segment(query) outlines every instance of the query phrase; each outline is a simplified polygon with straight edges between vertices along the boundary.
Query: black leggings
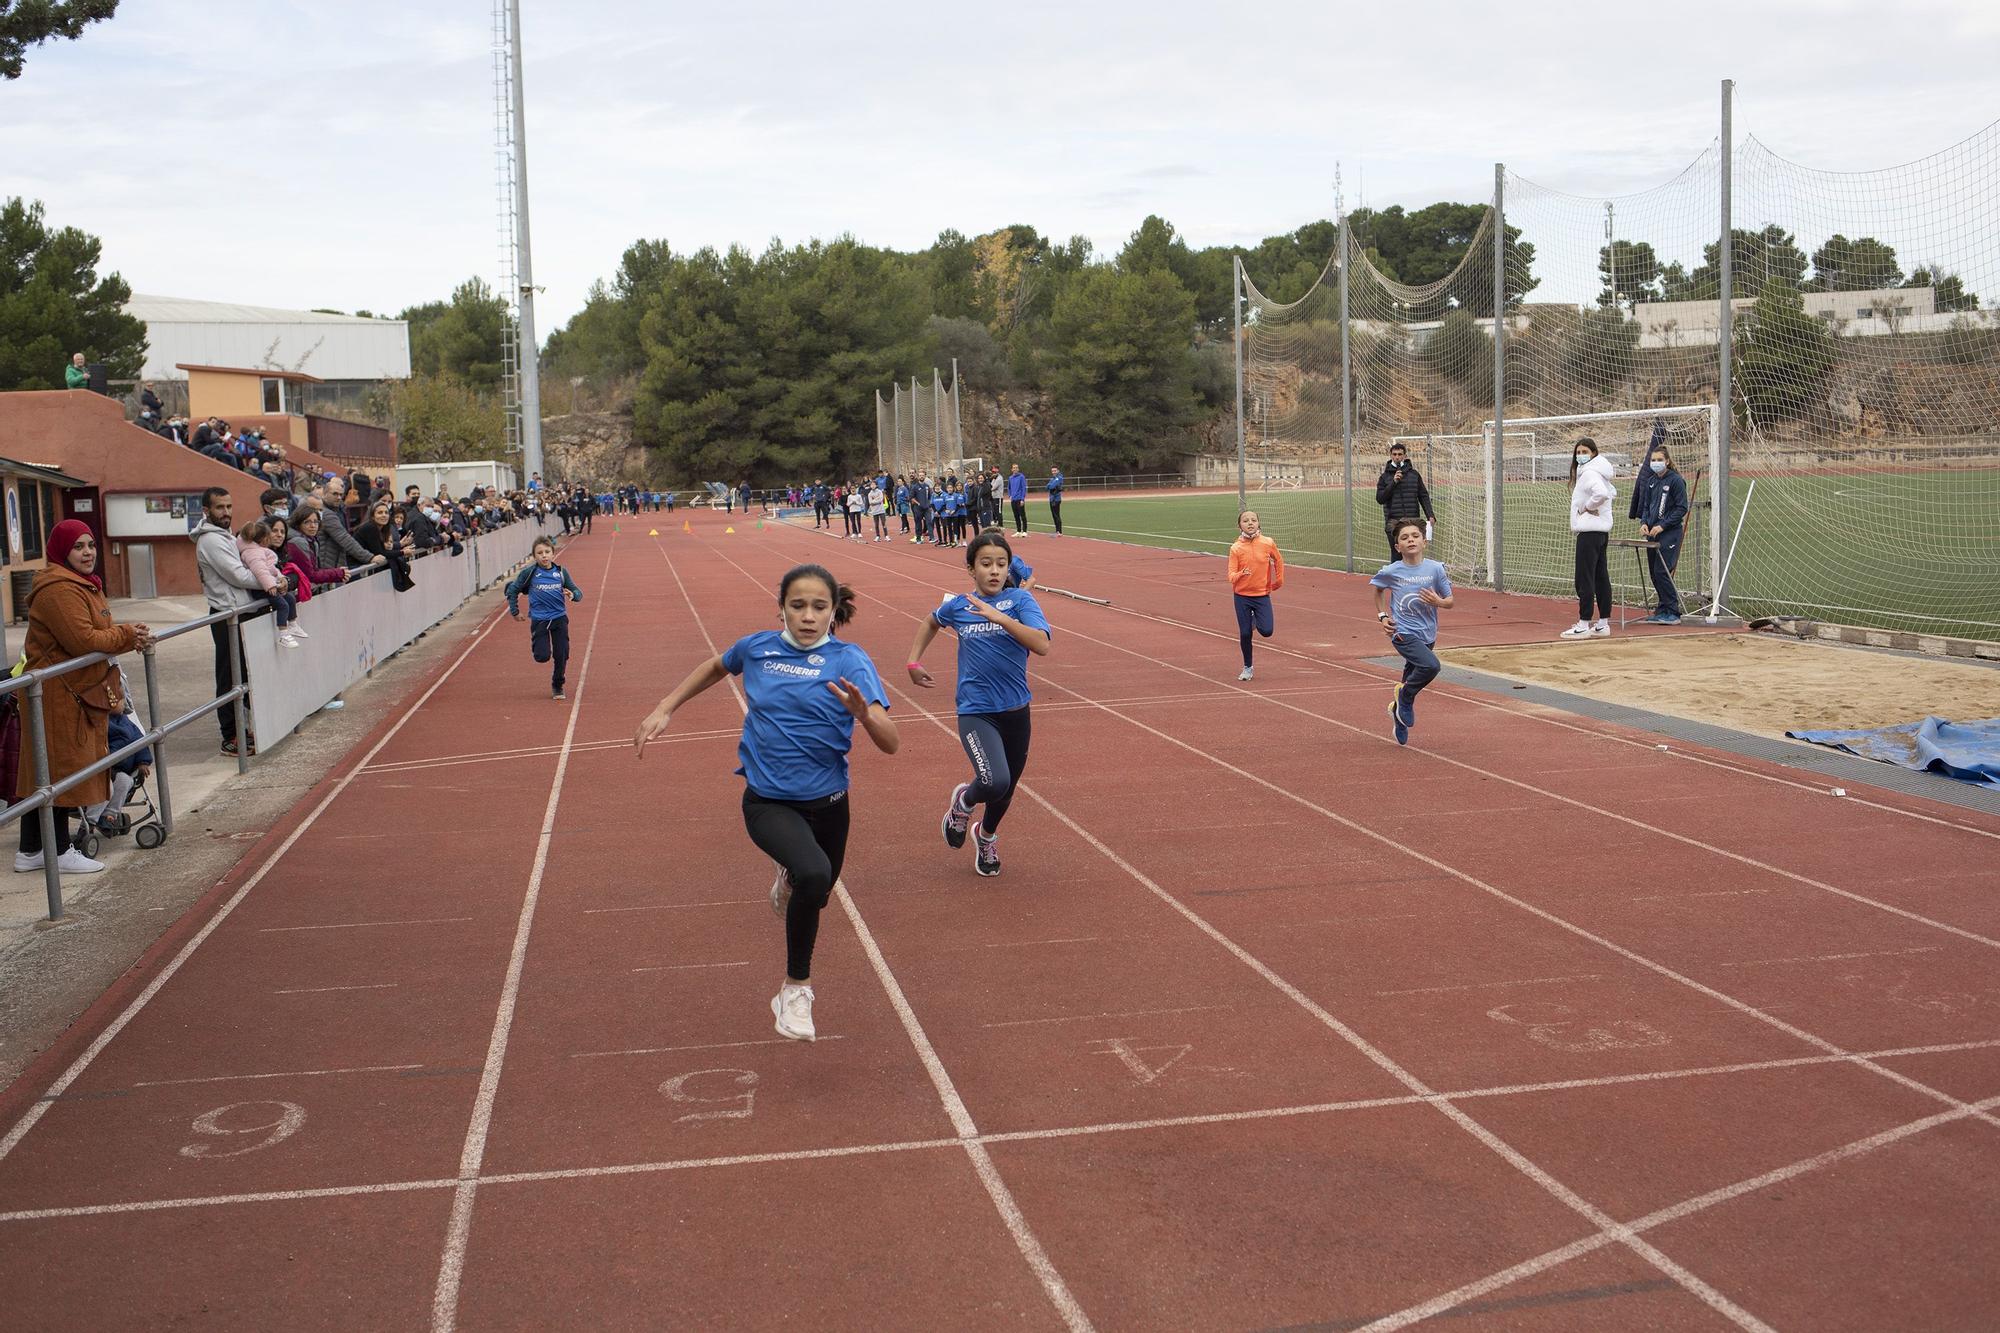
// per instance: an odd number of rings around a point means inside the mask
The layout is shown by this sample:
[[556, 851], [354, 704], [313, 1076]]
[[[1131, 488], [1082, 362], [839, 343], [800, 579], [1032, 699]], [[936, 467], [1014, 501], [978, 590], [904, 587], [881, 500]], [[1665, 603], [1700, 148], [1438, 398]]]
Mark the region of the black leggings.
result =
[[[25, 855], [34, 856], [44, 851], [39, 811], [33, 811], [19, 818], [20, 832], [19, 850]], [[71, 817], [77, 814], [79, 807], [53, 806], [52, 810], [55, 832], [56, 852], [59, 857], [71, 849], [69, 826]]]
[[1582, 531], [1576, 533], [1575, 582], [1579, 608], [1578, 617], [1584, 621], [1592, 620], [1593, 601], [1598, 609], [1597, 618], [1609, 619], [1612, 609], [1611, 584], [1608, 563], [1608, 532]]
[[842, 870], [850, 818], [846, 792], [813, 801], [796, 802], [765, 799], [746, 787], [742, 801], [744, 824], [756, 846], [786, 870], [793, 888], [786, 918], [787, 975], [793, 982], [808, 982], [820, 915]]
[[973, 766], [975, 778], [964, 798], [967, 808], [984, 807], [980, 823], [988, 836], [996, 834], [1027, 763], [1031, 731], [1030, 706], [1024, 706], [1003, 714], [958, 714], [958, 732], [964, 749]]
[[1057, 500], [1052, 500], [1049, 506], [1051, 520], [1054, 532], [1058, 534], [1062, 534], [1061, 502]]

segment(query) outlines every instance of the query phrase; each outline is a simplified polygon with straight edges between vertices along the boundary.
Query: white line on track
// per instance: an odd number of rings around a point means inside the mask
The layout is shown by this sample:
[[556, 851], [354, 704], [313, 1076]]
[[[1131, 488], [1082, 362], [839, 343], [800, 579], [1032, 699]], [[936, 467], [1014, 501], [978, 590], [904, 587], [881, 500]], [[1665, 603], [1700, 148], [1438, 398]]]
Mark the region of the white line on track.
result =
[[[643, 1055], [763, 1046], [783, 1046], [792, 1044], [789, 1038], [760, 1039], [662, 1047], [639, 1048], [573, 1053], [570, 1058], [576, 1059]], [[822, 1043], [849, 1039], [840, 1035], [828, 1035], [816, 1039]]]
[[[983, 1144], [1026, 1142], [1426, 1104], [1432, 1100], [1456, 1101], [1845, 1063], [1876, 1059], [2000, 1048], [2000, 1039], [1878, 1050], [1850, 1056], [1809, 1056], [1738, 1064], [1451, 1091], [1429, 1098], [1405, 1095], [1096, 1124], [981, 1134]], [[815, 1148], [785, 1152], [483, 1175], [481, 1185], [595, 1178], [689, 1169], [892, 1153], [963, 1146], [961, 1139], [948, 1138]], [[56, 1207], [0, 1213], [0, 1224], [57, 1218], [315, 1198], [331, 1198], [416, 1190], [457, 1188], [454, 1178]], [[1751, 1180], [1791, 1179], [1913, 1133], [1965, 1118], [1963, 1112], [1934, 1115], [1776, 1169]], [[1681, 1218], [1749, 1191], [1746, 1181], [1662, 1209]], [[1600, 1235], [1580, 1243], [1598, 1249], [1610, 1239]], [[785, 1044], [780, 1038], [722, 1046]], [[691, 1047], [660, 1050], [713, 1049]]]
[[1872, 957], [1888, 957], [1940, 952], [1944, 946], [1921, 946], [1912, 948], [1831, 953], [1808, 956], [1794, 956], [1718, 963], [1724, 967], [1745, 967], [1783, 964], [1849, 960]]
[[240, 1074], [134, 1082], [133, 1087], [157, 1087], [241, 1081], [333, 1076], [363, 1073], [410, 1071], [425, 1068], [423, 1064], [388, 1065]]
[[403, 711], [402, 715], [362, 758], [341, 777], [299, 825], [271, 853], [257, 869], [55, 1081], [43, 1098], [34, 1103], [0, 1142], [0, 1161], [6, 1158], [46, 1112], [104, 1050], [145, 1007], [293, 847], [352, 782], [361, 769], [393, 739], [413, 716], [455, 673], [500, 622], [497, 608], [486, 625], [427, 689]]
[[[586, 691], [603, 604], [601, 597], [593, 605], [592, 623], [582, 660], [562, 744], [545, 809], [479, 1085], [462, 1150], [456, 1190], [447, 1229], [432, 1308], [433, 1333], [447, 1333], [454, 1327], [480, 1172], [509, 1039], [525, 960], [574, 737]], [[605, 565], [597, 586], [606, 588], [616, 540], [607, 545]]]
[[469, 916], [456, 917], [350, 922], [258, 928], [258, 933], [284, 933], [310, 931], [389, 927], [469, 922], [475, 919]]
[[636, 973], [684, 970], [696, 970], [743, 967], [752, 965], [747, 961], [734, 961], [732, 962], [714, 962], [671, 965], [654, 965], [635, 967], [629, 970]]
[[[981, 1183], [1023, 1257], [1072, 1333], [1087, 1333], [1093, 1326], [1030, 1227], [984, 1145], [977, 1140], [978, 1129], [843, 883], [835, 881], [834, 892], [932, 1084]], [[711, 653], [720, 653], [665, 547], [654, 541], [672, 574]], [[730, 683], [740, 709], [747, 715], [747, 705], [732, 676]], [[741, 566], [723, 555], [723, 559], [748, 576]]]
[[379, 983], [375, 984], [283, 989], [274, 991], [273, 994], [286, 995], [316, 994], [342, 992], [365, 991], [398, 988], [399, 983]]
[[1746, 890], [1711, 891], [1671, 894], [1660, 894], [1635, 896], [1627, 900], [1633, 902], [1663, 901], [1674, 902], [1688, 900], [1721, 897], [1766, 895], [1773, 891], [1768, 889], [1750, 889]]
[[1483, 989], [1553, 984], [1572, 981], [1593, 981], [1602, 979], [1600, 974], [1576, 974], [1572, 975], [1473, 983], [1406, 989], [1376, 991], [1377, 996], [1394, 996], [1454, 992]]
[[590, 909], [581, 909], [578, 915], [604, 914], [643, 911], [676, 910], [703, 907], [731, 907], [766, 901], [764, 898], [744, 898], [740, 899], [715, 900], [687, 903], [662, 903]]

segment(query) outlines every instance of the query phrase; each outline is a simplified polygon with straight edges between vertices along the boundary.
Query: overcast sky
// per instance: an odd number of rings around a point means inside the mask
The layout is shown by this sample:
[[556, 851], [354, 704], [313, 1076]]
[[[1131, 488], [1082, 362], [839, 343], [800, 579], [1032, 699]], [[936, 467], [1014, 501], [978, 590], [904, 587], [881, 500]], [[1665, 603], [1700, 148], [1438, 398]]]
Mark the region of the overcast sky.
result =
[[[636, 237], [665, 237], [678, 250], [840, 235], [900, 249], [923, 248], [945, 227], [973, 234], [1017, 221], [1114, 252], [1148, 212], [1165, 216], [1194, 244], [1250, 242], [1332, 213], [1335, 163], [1343, 164], [1348, 204], [1380, 206], [1489, 198], [1495, 160], [1536, 183], [1588, 195], [1628, 194], [1671, 178], [1716, 137], [1719, 79], [1737, 80], [1736, 125], [1790, 159], [1841, 171], [1898, 164], [1961, 141], [2000, 114], [2000, 0], [1622, 5], [1583, 3], [1347, 5], [1276, 0], [1235, 10], [1176, 0], [992, 7], [768, 4], [673, 6], [634, 0], [523, 0], [532, 228], [540, 335], [564, 322]], [[23, 78], [0, 85], [0, 193], [43, 200], [50, 219], [101, 236], [107, 264], [141, 292], [277, 306], [394, 312], [497, 270], [490, 9], [483, 1], [127, 0], [80, 39], [31, 49]]]

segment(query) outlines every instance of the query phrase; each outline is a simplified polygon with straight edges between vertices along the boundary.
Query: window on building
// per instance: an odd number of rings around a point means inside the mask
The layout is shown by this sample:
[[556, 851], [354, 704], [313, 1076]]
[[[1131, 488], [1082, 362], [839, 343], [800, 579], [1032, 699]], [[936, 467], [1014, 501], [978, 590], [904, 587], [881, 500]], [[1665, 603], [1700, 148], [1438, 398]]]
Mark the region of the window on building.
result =
[[1868, 319], [1873, 317], [1874, 313], [1873, 309], [1868, 307], [1856, 309], [1854, 317], [1858, 319]]
[[23, 479], [18, 484], [24, 558], [31, 560], [42, 559], [44, 551], [44, 537], [54, 520], [54, 497], [45, 483]]
[[283, 412], [282, 380], [274, 378], [264, 378], [262, 382], [263, 410], [265, 414], [279, 414]]

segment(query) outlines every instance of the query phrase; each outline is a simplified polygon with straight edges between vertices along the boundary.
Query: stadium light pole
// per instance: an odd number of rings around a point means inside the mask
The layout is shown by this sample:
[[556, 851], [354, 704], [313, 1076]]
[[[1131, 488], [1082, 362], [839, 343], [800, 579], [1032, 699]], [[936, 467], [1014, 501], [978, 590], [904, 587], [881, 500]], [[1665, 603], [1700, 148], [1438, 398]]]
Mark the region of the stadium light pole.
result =
[[544, 470], [539, 385], [539, 354], [534, 322], [527, 163], [525, 136], [520, 0], [508, 0], [512, 94], [513, 142], [517, 210], [518, 354], [520, 358], [523, 467], [531, 477]]
[[1239, 515], [1247, 508], [1243, 379], [1244, 371], [1242, 318], [1243, 290], [1243, 273], [1240, 255], [1232, 255], [1233, 295], [1232, 306], [1235, 373], [1235, 421], [1238, 469]]

